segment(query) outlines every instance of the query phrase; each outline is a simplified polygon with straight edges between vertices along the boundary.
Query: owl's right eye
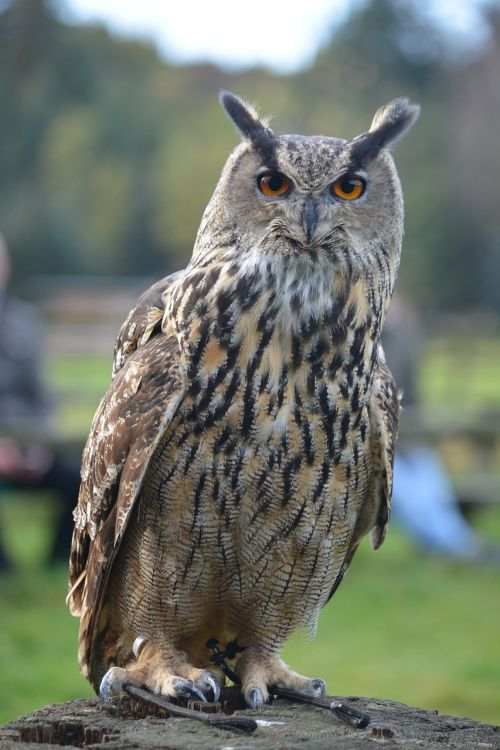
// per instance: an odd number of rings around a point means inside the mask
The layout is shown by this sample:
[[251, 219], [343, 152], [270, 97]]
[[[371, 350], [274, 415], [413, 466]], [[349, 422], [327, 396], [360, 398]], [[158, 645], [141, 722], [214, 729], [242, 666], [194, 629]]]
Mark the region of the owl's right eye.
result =
[[290, 190], [291, 180], [281, 173], [277, 172], [270, 172], [259, 177], [257, 182], [260, 192], [269, 197], [282, 196]]

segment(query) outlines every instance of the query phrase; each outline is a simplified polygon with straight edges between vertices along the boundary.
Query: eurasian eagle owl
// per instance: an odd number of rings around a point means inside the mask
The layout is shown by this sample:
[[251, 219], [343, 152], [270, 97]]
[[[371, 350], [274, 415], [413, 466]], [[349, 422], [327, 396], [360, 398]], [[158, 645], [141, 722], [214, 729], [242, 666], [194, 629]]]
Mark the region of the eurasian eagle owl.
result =
[[104, 697], [128, 684], [145, 686], [166, 696], [217, 697], [223, 676], [211, 662], [206, 640], [235, 641], [244, 647], [232, 663], [248, 705], [257, 707], [267, 700], [270, 684], [318, 695], [325, 683], [293, 673], [278, 656], [283, 643], [298, 628], [314, 629], [320, 611], [337, 588], [363, 536], [370, 531], [376, 549], [383, 541], [390, 509], [393, 455], [399, 408], [394, 382], [385, 364], [379, 338], [397, 272], [403, 229], [403, 195], [389, 148], [415, 122], [419, 109], [401, 97], [377, 111], [369, 131], [351, 140], [323, 136], [277, 135], [239, 98], [224, 92], [220, 100], [243, 138], [228, 160], [202, 219], [189, 266], [157, 283], [142, 296], [119, 332], [112, 383], [95, 416], [83, 458], [82, 477], [71, 556], [70, 608], [81, 619], [79, 660], [82, 670]]

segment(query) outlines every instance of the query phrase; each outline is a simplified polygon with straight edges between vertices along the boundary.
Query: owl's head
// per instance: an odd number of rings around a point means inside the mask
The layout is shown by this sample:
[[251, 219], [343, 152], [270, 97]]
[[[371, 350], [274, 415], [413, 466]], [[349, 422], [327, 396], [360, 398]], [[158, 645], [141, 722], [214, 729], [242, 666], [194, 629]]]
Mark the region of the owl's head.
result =
[[389, 149], [406, 133], [418, 117], [419, 107], [402, 98], [397, 99], [378, 110], [368, 131], [350, 140], [324, 136], [276, 135], [254, 109], [232, 94], [224, 91], [221, 95], [221, 103], [241, 134], [242, 141], [228, 159], [213, 198], [220, 216], [236, 230], [241, 241], [265, 252], [280, 252], [290, 257], [308, 254], [335, 253], [335, 247], [348, 243], [351, 247], [366, 248], [377, 244], [398, 253], [401, 240], [403, 212], [400, 184]]

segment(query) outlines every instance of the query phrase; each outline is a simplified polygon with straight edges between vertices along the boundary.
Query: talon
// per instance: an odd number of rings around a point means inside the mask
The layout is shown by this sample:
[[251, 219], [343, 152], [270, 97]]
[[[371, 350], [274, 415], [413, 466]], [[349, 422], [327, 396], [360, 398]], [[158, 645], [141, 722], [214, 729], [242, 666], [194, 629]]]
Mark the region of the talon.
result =
[[176, 691], [176, 696], [187, 699], [194, 698], [203, 702], [206, 703], [208, 702], [205, 696], [201, 690], [189, 680], [177, 678], [174, 683]]
[[142, 635], [138, 635], [134, 641], [132, 648], [134, 654], [137, 659], [148, 640], [147, 636]]
[[213, 702], [218, 702], [220, 695], [221, 687], [219, 682], [216, 676], [213, 673], [205, 672], [199, 682], [205, 683], [211, 691], [213, 696]]
[[106, 673], [101, 681], [99, 690], [100, 696], [103, 700], [108, 700], [114, 696], [121, 694], [123, 687], [123, 679], [116, 675], [116, 668], [110, 668]]
[[251, 709], [259, 709], [263, 706], [264, 702], [264, 698], [261, 690], [257, 688], [252, 688], [249, 693], [247, 701]]
[[303, 688], [303, 692], [314, 695], [316, 697], [324, 697], [326, 693], [326, 683], [323, 679], [319, 678], [315, 678], [310, 680]]

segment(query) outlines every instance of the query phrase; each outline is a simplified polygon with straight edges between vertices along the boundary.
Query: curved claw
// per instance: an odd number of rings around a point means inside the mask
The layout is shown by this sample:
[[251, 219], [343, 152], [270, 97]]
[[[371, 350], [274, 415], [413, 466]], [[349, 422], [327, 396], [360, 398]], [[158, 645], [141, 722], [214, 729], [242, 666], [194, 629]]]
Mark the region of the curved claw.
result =
[[177, 697], [188, 698], [186, 699], [194, 698], [206, 703], [208, 702], [202, 691], [191, 681], [181, 678], [177, 678], [174, 683], [176, 694]]
[[302, 691], [306, 693], [320, 698], [325, 696], [326, 692], [326, 683], [323, 679], [319, 678], [314, 678], [309, 681], [304, 687]]
[[205, 672], [197, 683], [203, 685], [201, 686], [206, 686], [211, 692], [213, 696], [213, 702], [218, 702], [220, 695], [221, 690], [221, 686], [218, 679], [213, 673], [209, 672]]
[[249, 693], [247, 701], [251, 709], [259, 709], [263, 706], [264, 702], [264, 698], [261, 690], [257, 688], [252, 688]]
[[116, 668], [111, 667], [105, 674], [100, 684], [99, 691], [100, 697], [104, 700], [110, 700], [112, 697], [121, 693], [123, 688], [123, 679], [116, 674]]
[[141, 652], [148, 641], [148, 636], [140, 635], [135, 638], [133, 643], [132, 650], [137, 659], [139, 657]]

